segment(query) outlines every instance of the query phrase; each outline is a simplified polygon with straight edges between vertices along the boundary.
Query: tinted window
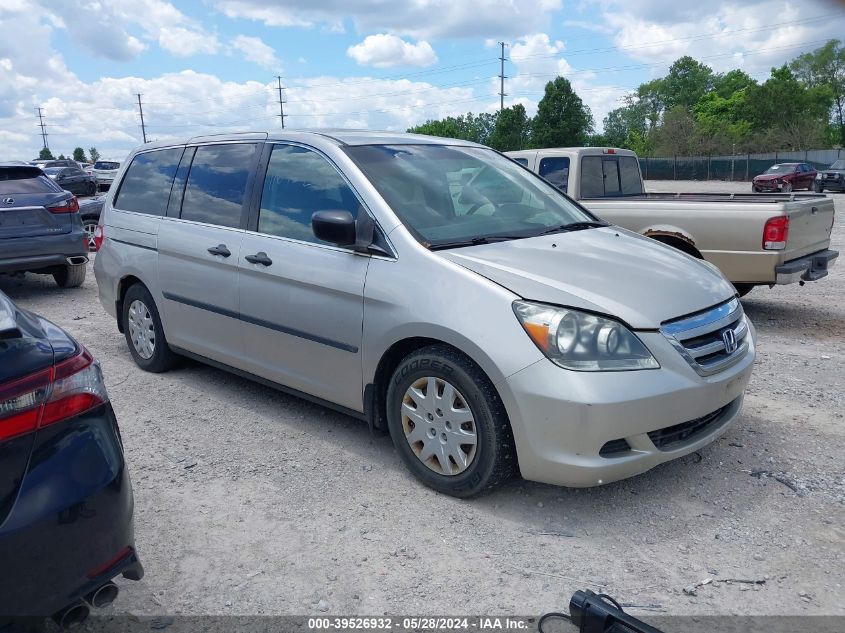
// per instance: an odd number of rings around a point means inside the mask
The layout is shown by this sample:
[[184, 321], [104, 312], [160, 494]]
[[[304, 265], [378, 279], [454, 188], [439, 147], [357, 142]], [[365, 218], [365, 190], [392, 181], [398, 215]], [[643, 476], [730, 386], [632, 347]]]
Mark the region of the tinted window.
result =
[[105, 161], [97, 161], [93, 166], [94, 169], [101, 170], [117, 170], [121, 164], [117, 162]]
[[551, 157], [542, 159], [539, 166], [539, 174], [566, 193], [568, 188], [568, 184], [570, 161], [569, 157]]
[[639, 163], [637, 158], [632, 156], [623, 156], [619, 158], [619, 164], [621, 184], [621, 194], [628, 195], [643, 194], [642, 183], [639, 168]]
[[124, 176], [114, 203], [115, 208], [158, 216], [165, 215], [172, 182], [183, 148], [173, 149], [152, 151], [136, 155]]
[[40, 173], [40, 171], [30, 168], [11, 168], [0, 170], [0, 194], [18, 194], [47, 192], [54, 193], [60, 189], [48, 178]]
[[528, 159], [526, 158], [514, 158], [515, 162], [516, 162], [526, 167], [528, 166]]
[[229, 227], [238, 227], [240, 223], [242, 208], [249, 176], [256, 148], [256, 144], [224, 144], [198, 147], [191, 166], [182, 204], [181, 217], [183, 219]]
[[600, 156], [584, 156], [581, 161], [581, 171], [580, 194], [581, 198], [596, 198], [604, 196], [604, 190], [602, 166], [602, 161]]
[[258, 225], [258, 232], [312, 242], [323, 243], [314, 236], [311, 226], [311, 217], [316, 211], [335, 210], [344, 210], [357, 217], [359, 201], [351, 189], [337, 171], [325, 158], [313, 151], [301, 147], [277, 145], [273, 148], [264, 183]]

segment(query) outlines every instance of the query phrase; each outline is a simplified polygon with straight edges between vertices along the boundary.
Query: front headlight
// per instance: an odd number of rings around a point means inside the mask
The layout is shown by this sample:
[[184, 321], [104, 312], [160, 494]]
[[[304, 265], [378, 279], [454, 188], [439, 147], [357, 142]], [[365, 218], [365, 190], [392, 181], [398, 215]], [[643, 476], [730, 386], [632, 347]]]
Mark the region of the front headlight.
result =
[[823, 173], [817, 173], [816, 177], [814, 177], [818, 180], [824, 179], [823, 178]]
[[529, 337], [548, 358], [561, 367], [578, 371], [617, 371], [659, 368], [659, 364], [640, 340], [622, 324], [614, 320], [571, 309], [524, 301], [514, 301], [513, 306], [516, 315]]

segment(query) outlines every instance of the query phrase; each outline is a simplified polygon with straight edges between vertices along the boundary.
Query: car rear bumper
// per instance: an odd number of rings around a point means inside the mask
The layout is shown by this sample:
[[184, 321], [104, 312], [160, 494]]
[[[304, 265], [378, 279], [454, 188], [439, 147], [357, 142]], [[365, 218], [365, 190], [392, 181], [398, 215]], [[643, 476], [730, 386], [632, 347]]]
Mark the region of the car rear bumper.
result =
[[38, 431], [27, 468], [13, 506], [0, 527], [0, 558], [3, 562], [0, 578], [0, 621], [23, 616], [50, 616], [117, 576], [140, 580], [144, 571], [134, 547], [132, 489], [124, 460], [117, 426], [111, 406], [107, 404], [82, 415]]
[[786, 263], [776, 267], [777, 284], [788, 284], [803, 281], [815, 281], [827, 276], [829, 268], [833, 266], [839, 254], [837, 251], [826, 249]]
[[[8, 238], [0, 241], [0, 273], [28, 271], [35, 271], [71, 263], [84, 264], [87, 260], [88, 255], [87, 246], [87, 238], [80, 224], [79, 229], [74, 228], [70, 233], [20, 238]], [[81, 260], [74, 259], [70, 263], [67, 258], [81, 258], [85, 258]]]
[[690, 453], [712, 442], [725, 432], [740, 415], [744, 391], [750, 377], [755, 355], [753, 342], [744, 358], [728, 369], [708, 377], [698, 376], [660, 333], [639, 333], [661, 365], [660, 369], [623, 372], [573, 372], [562, 369], [547, 360], [540, 361], [508, 378], [499, 390], [511, 418], [520, 470], [524, 478], [558, 485], [585, 487], [604, 484], [645, 472], [657, 465]]

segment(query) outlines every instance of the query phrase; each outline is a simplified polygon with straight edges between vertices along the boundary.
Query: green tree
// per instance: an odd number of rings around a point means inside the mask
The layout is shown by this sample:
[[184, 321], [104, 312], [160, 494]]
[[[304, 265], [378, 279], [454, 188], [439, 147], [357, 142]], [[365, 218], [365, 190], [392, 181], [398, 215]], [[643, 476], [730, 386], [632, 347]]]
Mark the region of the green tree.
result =
[[758, 84], [755, 80], [742, 70], [732, 70], [724, 74], [716, 76], [713, 83], [713, 90], [721, 97], [727, 99], [736, 92], [745, 91]]
[[646, 103], [633, 94], [626, 97], [624, 106], [610, 111], [603, 120], [605, 144], [616, 147], [622, 147], [632, 149], [632, 143], [638, 142], [647, 135], [649, 123]]
[[503, 109], [498, 115], [494, 129], [489, 140], [490, 146], [501, 151], [512, 151], [524, 149], [527, 145], [530, 135], [531, 122], [523, 105], [517, 104], [511, 107]]
[[73, 152], [73, 160], [82, 163], [88, 162], [85, 155], [84, 149], [80, 147], [76, 147]]
[[697, 103], [702, 96], [713, 88], [715, 78], [712, 69], [689, 56], [684, 56], [675, 61], [670, 67], [669, 71], [662, 83], [666, 106], [669, 109], [680, 106], [689, 110]]
[[488, 143], [495, 127], [496, 114], [484, 113], [476, 115], [470, 113], [456, 117], [447, 117], [441, 120], [430, 120], [420, 125], [408, 129], [407, 132], [425, 134], [434, 136], [467, 140], [484, 144]]
[[58, 156], [58, 160], [66, 160], [66, 158], [63, 153]]
[[594, 122], [590, 109], [573, 90], [569, 80], [558, 76], [554, 81], [548, 82], [545, 87], [545, 93], [538, 105], [538, 111], [532, 123], [531, 145], [538, 148], [553, 147], [578, 146], [584, 145], [593, 130]]
[[802, 54], [790, 63], [790, 67], [800, 81], [811, 88], [825, 86], [829, 87], [832, 92], [833, 97], [835, 117], [839, 130], [838, 144], [845, 146], [845, 45], [839, 40], [830, 40], [823, 46], [812, 52]]
[[92, 163], [94, 163], [98, 161], [100, 157], [99, 153], [95, 147], [91, 147], [88, 151], [89, 156]]
[[649, 129], [654, 129], [659, 123], [662, 115], [666, 108], [665, 88], [663, 79], [654, 79], [639, 86], [636, 95], [637, 100], [641, 103], [644, 109], [646, 117], [649, 123]]
[[710, 151], [725, 153], [737, 151], [747, 151], [751, 149], [752, 133], [752, 123], [750, 119], [750, 111], [747, 93], [744, 88], [729, 94], [727, 98], [723, 97], [715, 90], [704, 95], [693, 108], [694, 117], [696, 124], [696, 135], [710, 139]]
[[759, 86], [749, 91], [750, 117], [756, 132], [764, 136], [764, 144], [774, 149], [787, 147], [795, 149], [808, 149], [813, 145], [823, 143], [830, 111], [834, 101], [833, 90], [825, 84], [806, 88], [785, 63], [782, 67], [772, 69], [770, 78]]
[[39, 153], [39, 160], [53, 160], [54, 157], [49, 148], [43, 147]]

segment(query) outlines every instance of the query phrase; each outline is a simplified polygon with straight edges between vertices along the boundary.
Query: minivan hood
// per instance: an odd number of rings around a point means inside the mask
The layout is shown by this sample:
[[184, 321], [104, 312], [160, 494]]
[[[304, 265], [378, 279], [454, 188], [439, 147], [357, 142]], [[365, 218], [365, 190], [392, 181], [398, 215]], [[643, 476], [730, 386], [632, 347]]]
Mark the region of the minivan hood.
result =
[[636, 329], [656, 329], [664, 321], [705, 309], [730, 299], [735, 293], [734, 288], [715, 268], [673, 248], [617, 227], [608, 227], [439, 251], [438, 255], [477, 273], [510, 290], [524, 299], [583, 309], [616, 317]]

